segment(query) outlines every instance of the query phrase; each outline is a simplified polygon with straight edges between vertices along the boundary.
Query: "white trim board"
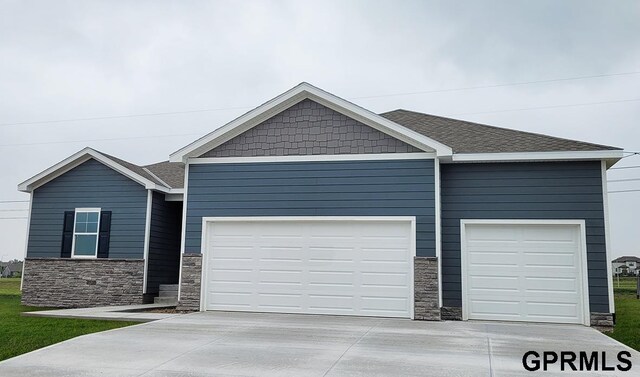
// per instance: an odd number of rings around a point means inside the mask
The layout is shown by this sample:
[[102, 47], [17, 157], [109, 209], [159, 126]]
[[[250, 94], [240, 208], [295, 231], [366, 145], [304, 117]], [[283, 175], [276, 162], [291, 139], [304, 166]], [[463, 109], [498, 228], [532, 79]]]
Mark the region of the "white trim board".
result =
[[152, 189], [164, 192], [170, 192], [170, 188], [162, 186], [140, 175], [112, 160], [106, 156], [95, 150], [87, 147], [58, 163], [18, 185], [18, 190], [24, 192], [30, 192], [87, 161], [93, 159], [99, 162], [142, 185], [147, 189]]
[[608, 190], [607, 181], [607, 166], [606, 161], [601, 161], [601, 175], [603, 199], [604, 222], [605, 234], [605, 249], [606, 258], [609, 304], [609, 309], [610, 313], [615, 313], [615, 306], [612, 270], [611, 242], [609, 218]]
[[28, 251], [29, 240], [29, 236], [31, 220], [31, 214], [33, 202], [33, 193], [29, 193], [29, 205], [27, 219], [27, 225], [25, 242], [23, 262], [21, 275], [20, 290], [21, 292], [23, 288], [24, 278], [24, 274], [26, 262]]
[[497, 153], [455, 153], [451, 158], [451, 162], [489, 162], [518, 161], [546, 161], [555, 160], [559, 161], [568, 160], [600, 160], [604, 159], [613, 160], [618, 160], [623, 157], [623, 150], [597, 150], [595, 151], [568, 151], [546, 152], [531, 152]]
[[304, 82], [239, 117], [214, 131], [175, 152], [170, 155], [170, 162], [185, 162], [187, 158], [196, 157], [243, 133], [282, 111], [305, 99], [309, 99], [402, 141], [417, 148], [429, 152], [434, 152], [439, 156], [449, 156], [453, 153], [451, 148], [426, 136], [399, 125], [381, 116], [345, 100]]
[[188, 159], [185, 164], [184, 178], [183, 191], [183, 201], [181, 231], [180, 257], [179, 266], [178, 293], [178, 302], [180, 302], [182, 280], [183, 260], [184, 255], [185, 251], [186, 231], [186, 227], [188, 196], [188, 186], [189, 168], [190, 160]]
[[144, 258], [143, 281], [143, 294], [147, 294], [148, 267], [149, 259], [150, 238], [152, 210], [153, 192], [152, 190], [148, 190], [145, 223], [144, 253]]
[[208, 259], [206, 255], [209, 235], [207, 231], [209, 223], [222, 222], [265, 222], [269, 221], [280, 222], [316, 222], [323, 221], [330, 222], [347, 221], [370, 222], [408, 222], [410, 225], [410, 253], [412, 258], [409, 262], [410, 280], [408, 296], [410, 304], [409, 313], [411, 319], [415, 319], [415, 294], [414, 290], [415, 280], [415, 267], [414, 262], [416, 255], [416, 216], [261, 216], [257, 217], [202, 217], [201, 249], [200, 251], [202, 258], [200, 296], [200, 311], [205, 311], [207, 306], [206, 302], [207, 282], [208, 280], [205, 275], [208, 271]]
[[437, 259], [438, 281], [438, 296], [439, 308], [442, 308], [443, 304], [442, 277], [442, 243], [441, 220], [441, 182], [440, 161], [437, 157], [434, 161], [434, 203], [435, 225], [435, 255]]
[[504, 219], [460, 219], [461, 273], [462, 320], [468, 320], [469, 316], [469, 306], [467, 303], [468, 299], [466, 291], [467, 281], [467, 265], [466, 256], [467, 252], [466, 241], [466, 225], [571, 225], [578, 226], [580, 230], [580, 251], [578, 256], [580, 265], [579, 270], [580, 272], [582, 304], [582, 324], [590, 327], [590, 308], [588, 278], [586, 231], [586, 225], [584, 220], [552, 220], [524, 219], [520, 220]]
[[263, 163], [286, 162], [310, 162], [333, 161], [362, 161], [385, 160], [405, 160], [428, 159], [435, 159], [435, 153], [383, 153], [379, 154], [349, 154], [327, 155], [300, 155], [278, 156], [239, 157], [221, 157], [199, 158], [189, 158], [189, 164], [214, 164], [237, 163]]

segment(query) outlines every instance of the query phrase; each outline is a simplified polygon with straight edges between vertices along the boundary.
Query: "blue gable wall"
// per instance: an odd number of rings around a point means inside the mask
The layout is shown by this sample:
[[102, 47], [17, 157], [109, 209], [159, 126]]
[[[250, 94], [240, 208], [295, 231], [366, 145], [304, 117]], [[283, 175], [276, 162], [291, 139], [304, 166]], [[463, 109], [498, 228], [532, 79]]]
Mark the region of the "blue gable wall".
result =
[[201, 249], [201, 239], [202, 217], [223, 216], [417, 216], [417, 256], [435, 256], [434, 195], [434, 160], [385, 160], [378, 161], [295, 162], [279, 163], [206, 164], [193, 164], [189, 166], [188, 197], [185, 252], [199, 253]]
[[109, 258], [144, 258], [144, 244], [147, 191], [144, 187], [97, 161], [91, 159], [40, 187], [34, 190], [33, 196], [27, 253], [27, 257], [60, 257], [64, 212], [83, 207], [97, 207], [112, 212]]
[[460, 219], [584, 219], [586, 223], [588, 274], [591, 312], [608, 312], [607, 268], [603, 204], [600, 161], [589, 162], [515, 163], [465, 164], [442, 164], [441, 169], [443, 306], [461, 307]]

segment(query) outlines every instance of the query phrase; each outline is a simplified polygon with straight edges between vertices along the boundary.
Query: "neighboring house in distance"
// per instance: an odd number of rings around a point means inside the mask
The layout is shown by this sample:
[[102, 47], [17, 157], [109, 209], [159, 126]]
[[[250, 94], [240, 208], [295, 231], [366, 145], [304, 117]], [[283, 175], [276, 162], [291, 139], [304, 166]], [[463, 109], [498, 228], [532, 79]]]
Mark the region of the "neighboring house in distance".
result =
[[170, 155], [170, 162], [141, 166], [87, 148], [19, 185], [19, 189], [32, 195], [22, 299], [25, 305], [66, 307], [140, 303], [157, 293], [159, 284], [179, 283], [179, 308], [187, 310], [219, 310], [396, 317], [430, 320], [469, 319], [612, 325], [614, 309], [607, 231], [606, 171], [624, 155], [621, 149], [402, 110], [376, 114], [304, 82]]
[[0, 262], [0, 276], [4, 278], [17, 277], [21, 276], [23, 264], [22, 262]]
[[612, 265], [615, 275], [631, 275], [638, 276], [640, 273], [640, 258], [633, 256], [623, 256], [613, 260]]

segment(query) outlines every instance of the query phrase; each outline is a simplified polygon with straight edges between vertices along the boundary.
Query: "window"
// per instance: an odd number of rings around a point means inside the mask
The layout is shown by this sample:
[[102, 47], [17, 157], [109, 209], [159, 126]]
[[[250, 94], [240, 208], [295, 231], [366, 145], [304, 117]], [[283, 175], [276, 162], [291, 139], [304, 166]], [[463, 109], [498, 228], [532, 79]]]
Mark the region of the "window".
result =
[[76, 258], [95, 258], [97, 255], [100, 212], [100, 208], [77, 208], [75, 212], [74, 228], [73, 239], [72, 256]]

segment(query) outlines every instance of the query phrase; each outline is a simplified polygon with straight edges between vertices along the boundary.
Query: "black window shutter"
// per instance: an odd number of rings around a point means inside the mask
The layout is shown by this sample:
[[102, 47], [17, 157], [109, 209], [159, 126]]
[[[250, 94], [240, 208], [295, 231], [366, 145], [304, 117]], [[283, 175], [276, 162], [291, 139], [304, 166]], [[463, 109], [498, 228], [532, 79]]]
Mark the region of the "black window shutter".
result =
[[72, 249], [75, 212], [73, 211], [65, 211], [64, 214], [63, 233], [61, 247], [61, 258], [70, 258]]
[[102, 211], [100, 217], [100, 225], [98, 243], [97, 258], [108, 258], [109, 250], [110, 231], [111, 223], [111, 219], [112, 211]]

